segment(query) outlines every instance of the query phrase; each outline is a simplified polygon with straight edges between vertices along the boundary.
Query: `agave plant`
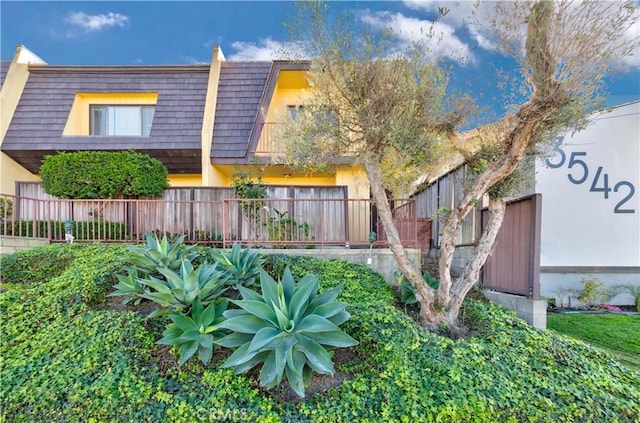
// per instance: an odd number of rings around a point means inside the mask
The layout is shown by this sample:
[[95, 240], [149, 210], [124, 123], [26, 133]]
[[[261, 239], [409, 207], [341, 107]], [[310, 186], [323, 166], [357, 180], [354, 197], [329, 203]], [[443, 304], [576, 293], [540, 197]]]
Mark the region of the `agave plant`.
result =
[[157, 343], [163, 345], [172, 345], [177, 347], [180, 353], [179, 365], [183, 364], [197, 352], [199, 358], [204, 364], [208, 364], [216, 347], [215, 341], [225, 335], [220, 329], [219, 324], [224, 321], [223, 312], [227, 309], [228, 301], [224, 300], [210, 303], [205, 309], [200, 299], [196, 297], [190, 312], [187, 316], [175, 310], [168, 313], [172, 323], [168, 325], [163, 333], [163, 337]]
[[244, 373], [261, 363], [260, 386], [271, 388], [281, 383], [284, 376], [296, 393], [302, 398], [314, 371], [323, 374], [335, 373], [330, 351], [336, 348], [354, 346], [358, 342], [337, 327], [351, 317], [345, 309], [348, 304], [335, 301], [343, 287], [338, 287], [318, 295], [318, 278], [314, 275], [306, 275], [296, 284], [290, 270], [286, 268], [281, 282], [277, 283], [262, 269], [260, 275], [262, 294], [241, 286], [238, 287], [243, 300], [231, 301], [241, 309], [227, 310], [223, 315], [228, 319], [219, 325], [221, 327], [234, 332], [218, 341], [219, 345], [236, 349], [221, 367], [234, 367], [235, 373]]
[[151, 276], [147, 279], [138, 279], [138, 282], [146, 286], [149, 291], [139, 296], [155, 302], [161, 306], [183, 311], [191, 309], [197, 299], [205, 306], [217, 299], [226, 289], [225, 284], [227, 277], [224, 272], [219, 270], [216, 265], [204, 263], [195, 270], [189, 259], [183, 259], [179, 273], [169, 269], [159, 269], [159, 271], [167, 280], [162, 280]]
[[248, 248], [242, 249], [241, 245], [237, 243], [232, 246], [231, 251], [227, 252], [218, 250], [213, 252], [213, 257], [227, 273], [229, 277], [227, 284], [233, 286], [236, 290], [239, 285], [248, 287], [254, 284], [260, 274], [261, 267], [264, 260], [260, 258], [259, 251]]
[[128, 273], [127, 275], [115, 274], [119, 282], [115, 286], [114, 284], [115, 291], [107, 295], [109, 297], [114, 296], [120, 296], [124, 297], [122, 303], [127, 304], [132, 301], [137, 305], [139, 304], [143, 297], [141, 296], [148, 292], [146, 285], [140, 282], [141, 277], [138, 273], [138, 269], [135, 267], [126, 267], [125, 269]]
[[[400, 290], [400, 300], [405, 304], [417, 304], [418, 302], [415, 296], [415, 289], [413, 285], [408, 281], [400, 271], [394, 271], [394, 275], [399, 286]], [[435, 290], [437, 290], [439, 286], [439, 280], [430, 276], [429, 273], [424, 273], [423, 278], [424, 282], [430, 287]]]
[[173, 243], [169, 242], [165, 234], [160, 242], [155, 235], [146, 234], [146, 244], [139, 246], [126, 245], [128, 253], [126, 257], [127, 261], [137, 267], [142, 271], [149, 274], [155, 274], [159, 273], [161, 269], [169, 269], [175, 271], [179, 270], [183, 260], [192, 260], [198, 255], [193, 251], [197, 245], [188, 246], [183, 243], [185, 236], [178, 237]]

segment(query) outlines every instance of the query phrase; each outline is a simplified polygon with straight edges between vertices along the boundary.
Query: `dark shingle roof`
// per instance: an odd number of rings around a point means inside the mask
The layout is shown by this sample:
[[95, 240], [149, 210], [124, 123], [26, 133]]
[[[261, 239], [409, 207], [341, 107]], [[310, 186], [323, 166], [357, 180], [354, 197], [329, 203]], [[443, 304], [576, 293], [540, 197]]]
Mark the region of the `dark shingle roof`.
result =
[[[86, 67], [30, 66], [30, 75], [2, 145], [2, 150], [31, 172], [37, 173], [43, 156], [58, 151], [93, 150], [115, 150], [132, 148], [150, 154], [163, 162], [171, 173], [199, 173], [201, 169], [201, 133], [208, 79], [209, 66], [176, 66], [140, 67], [130, 66], [108, 67]], [[158, 97], [150, 137], [113, 137], [61, 136], [77, 92], [158, 92]]]
[[11, 61], [0, 61], [0, 88], [3, 86], [5, 78], [11, 64]]
[[221, 68], [218, 91], [212, 142], [211, 155], [212, 163], [219, 159], [237, 159], [244, 158], [247, 154], [250, 136], [257, 119], [262, 98], [272, 66], [272, 62], [223, 62]]

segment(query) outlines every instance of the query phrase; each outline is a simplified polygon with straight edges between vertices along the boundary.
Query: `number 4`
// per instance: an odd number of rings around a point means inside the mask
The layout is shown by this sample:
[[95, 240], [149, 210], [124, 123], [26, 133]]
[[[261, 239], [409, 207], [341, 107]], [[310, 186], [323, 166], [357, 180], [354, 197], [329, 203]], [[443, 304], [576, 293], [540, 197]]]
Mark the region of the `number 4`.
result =
[[606, 172], [603, 176], [603, 186], [598, 188], [597, 184], [601, 174], [603, 167], [599, 166], [597, 170], [590, 188], [590, 192], [604, 192], [604, 198], [607, 199], [609, 198], [609, 194], [612, 190], [608, 184], [608, 175]]

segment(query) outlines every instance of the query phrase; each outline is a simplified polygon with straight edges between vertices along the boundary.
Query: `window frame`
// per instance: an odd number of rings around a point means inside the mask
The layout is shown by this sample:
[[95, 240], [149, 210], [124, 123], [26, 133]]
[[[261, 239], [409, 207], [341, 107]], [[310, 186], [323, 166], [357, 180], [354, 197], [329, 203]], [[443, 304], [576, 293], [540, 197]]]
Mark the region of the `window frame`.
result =
[[[152, 129], [156, 106], [155, 104], [89, 104], [89, 136], [102, 137], [150, 137]], [[138, 109], [140, 122], [139, 134], [109, 134], [109, 110], [114, 110], [118, 108], [131, 109]], [[95, 131], [97, 125], [94, 118], [96, 111], [104, 108], [105, 117], [103, 122], [100, 126], [105, 132], [100, 134]], [[145, 124], [145, 109], [147, 110], [151, 109], [152, 111], [150, 118]], [[148, 125], [148, 133], [145, 133], [145, 129]]]

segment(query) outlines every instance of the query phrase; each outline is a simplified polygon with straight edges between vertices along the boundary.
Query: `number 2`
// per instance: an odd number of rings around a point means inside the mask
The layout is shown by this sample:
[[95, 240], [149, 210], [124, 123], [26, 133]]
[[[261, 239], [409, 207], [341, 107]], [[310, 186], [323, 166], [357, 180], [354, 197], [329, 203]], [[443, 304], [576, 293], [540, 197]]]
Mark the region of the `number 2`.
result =
[[632, 198], [635, 192], [635, 187], [631, 182], [627, 181], [619, 181], [614, 187], [614, 192], [618, 192], [619, 187], [625, 186], [629, 187], [629, 191], [628, 195], [618, 202], [614, 209], [614, 213], [635, 213], [635, 209], [621, 209], [622, 205]]

